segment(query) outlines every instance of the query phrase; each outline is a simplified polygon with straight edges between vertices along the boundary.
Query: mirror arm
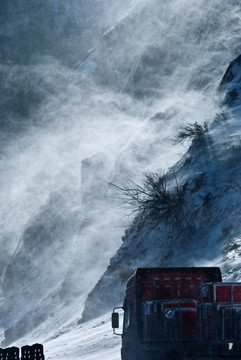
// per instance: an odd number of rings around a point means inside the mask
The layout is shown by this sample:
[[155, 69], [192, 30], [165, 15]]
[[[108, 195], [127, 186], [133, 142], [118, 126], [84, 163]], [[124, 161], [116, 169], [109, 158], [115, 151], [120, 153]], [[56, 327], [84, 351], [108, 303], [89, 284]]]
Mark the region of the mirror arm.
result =
[[[120, 309], [124, 310], [124, 309], [123, 305], [122, 307], [115, 307], [113, 310], [113, 312], [114, 314], [116, 309]], [[116, 335], [121, 336], [124, 334], [120, 333], [122, 334], [119, 333], [116, 333], [115, 330], [115, 328], [113, 328], [113, 333]]]

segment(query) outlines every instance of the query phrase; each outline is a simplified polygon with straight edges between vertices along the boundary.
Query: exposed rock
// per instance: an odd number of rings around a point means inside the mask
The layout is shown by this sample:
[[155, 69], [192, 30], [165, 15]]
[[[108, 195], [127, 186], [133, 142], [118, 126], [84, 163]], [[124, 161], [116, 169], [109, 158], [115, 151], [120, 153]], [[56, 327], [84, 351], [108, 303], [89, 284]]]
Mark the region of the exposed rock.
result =
[[223, 102], [223, 105], [227, 105], [233, 107], [240, 104], [241, 81], [241, 55], [239, 55], [236, 59], [231, 62], [226, 71], [219, 86], [218, 90], [221, 92], [226, 92]]

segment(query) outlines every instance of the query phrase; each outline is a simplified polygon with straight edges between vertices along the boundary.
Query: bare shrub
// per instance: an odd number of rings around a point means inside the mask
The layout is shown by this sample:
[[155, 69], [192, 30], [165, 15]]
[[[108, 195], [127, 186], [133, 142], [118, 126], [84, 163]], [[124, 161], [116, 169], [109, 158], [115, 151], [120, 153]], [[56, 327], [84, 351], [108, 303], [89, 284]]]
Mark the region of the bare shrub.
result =
[[197, 122], [193, 123], [189, 123], [180, 130], [175, 140], [175, 143], [181, 143], [187, 139], [188, 138], [194, 138], [194, 137], [202, 135], [208, 131], [208, 125], [206, 121], [205, 121], [203, 125], [198, 124]]
[[175, 188], [172, 192], [167, 189], [167, 179], [166, 175], [161, 175], [157, 173], [147, 173], [144, 178], [141, 184], [138, 184], [128, 178], [123, 186], [119, 186], [115, 184], [111, 184], [119, 191], [121, 200], [123, 205], [131, 209], [131, 213], [138, 213], [140, 216], [142, 224], [147, 222], [151, 225], [156, 226], [161, 221], [172, 217], [172, 219], [177, 216], [177, 209], [180, 209], [183, 203], [184, 191], [183, 187], [179, 188], [177, 181]]

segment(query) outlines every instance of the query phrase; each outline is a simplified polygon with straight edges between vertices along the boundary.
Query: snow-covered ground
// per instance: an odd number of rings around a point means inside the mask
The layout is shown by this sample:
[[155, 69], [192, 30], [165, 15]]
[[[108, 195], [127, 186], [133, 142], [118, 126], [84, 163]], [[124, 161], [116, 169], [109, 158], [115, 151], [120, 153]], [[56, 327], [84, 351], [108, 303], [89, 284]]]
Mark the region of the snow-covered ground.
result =
[[66, 333], [55, 339], [45, 342], [45, 353], [47, 359], [57, 359], [62, 360], [66, 359], [73, 360], [77, 359], [86, 360], [119, 360], [120, 358], [121, 337], [113, 334], [111, 327], [110, 313], [81, 325], [76, 326], [71, 323], [69, 329], [66, 329]]
[[[20, 347], [24, 345], [30, 345], [37, 342], [44, 344], [44, 351], [46, 360], [56, 359], [57, 360], [74, 360], [78, 359], [83, 360], [120, 360], [121, 337], [114, 334], [111, 327], [111, 313], [106, 314], [88, 322], [78, 325], [77, 323], [78, 319], [74, 310], [79, 306], [79, 316], [81, 313], [81, 309], [83, 309], [83, 299], [82, 302], [77, 302], [75, 307], [64, 309], [59, 309], [61, 312], [61, 316], [50, 319], [44, 327], [40, 327], [27, 336], [16, 342], [13, 345]], [[122, 321], [122, 317], [120, 317], [120, 322]]]

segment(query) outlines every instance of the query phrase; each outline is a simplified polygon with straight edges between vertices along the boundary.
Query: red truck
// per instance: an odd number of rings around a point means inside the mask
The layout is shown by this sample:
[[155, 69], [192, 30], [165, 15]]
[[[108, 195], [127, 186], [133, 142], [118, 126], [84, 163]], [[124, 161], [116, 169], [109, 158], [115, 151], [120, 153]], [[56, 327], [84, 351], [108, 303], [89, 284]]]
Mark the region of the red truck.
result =
[[[234, 282], [230, 283], [222, 282], [221, 270], [216, 267], [173, 267], [171, 268], [138, 268], [127, 282], [126, 293], [123, 306], [124, 315], [122, 335], [122, 343], [121, 356], [122, 360], [140, 360], [207, 359], [213, 360], [220, 359], [241, 359], [241, 283]], [[119, 317], [118, 308], [114, 308], [112, 315], [112, 325], [114, 332], [119, 326]]]

